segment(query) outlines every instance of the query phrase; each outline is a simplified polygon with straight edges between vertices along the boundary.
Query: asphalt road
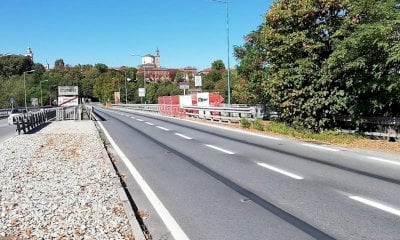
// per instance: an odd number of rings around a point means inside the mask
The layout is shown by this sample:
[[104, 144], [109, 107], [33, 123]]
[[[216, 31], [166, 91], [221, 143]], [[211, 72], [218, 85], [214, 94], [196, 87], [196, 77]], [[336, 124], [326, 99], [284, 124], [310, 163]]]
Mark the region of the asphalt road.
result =
[[122, 112], [114, 110], [96, 108], [96, 112], [102, 119], [101, 123], [127, 158], [133, 165], [167, 210], [177, 225], [167, 226], [170, 220], [162, 220], [165, 216], [156, 212], [157, 208], [145, 202], [146, 198], [138, 188], [140, 181], [134, 181], [127, 168], [122, 167], [127, 176], [129, 188], [140, 209], [146, 208], [149, 212], [150, 217], [147, 221], [147, 226], [155, 239], [173, 239], [173, 233], [180, 230], [190, 239], [382, 239], [387, 240], [400, 238], [400, 156], [367, 151], [354, 150], [314, 144], [275, 137], [264, 137], [177, 119], [135, 112]]
[[9, 126], [7, 120], [7, 118], [2, 118], [4, 119], [0, 119], [0, 142], [2, 142], [7, 139], [11, 137], [16, 134], [16, 126], [14, 125]]

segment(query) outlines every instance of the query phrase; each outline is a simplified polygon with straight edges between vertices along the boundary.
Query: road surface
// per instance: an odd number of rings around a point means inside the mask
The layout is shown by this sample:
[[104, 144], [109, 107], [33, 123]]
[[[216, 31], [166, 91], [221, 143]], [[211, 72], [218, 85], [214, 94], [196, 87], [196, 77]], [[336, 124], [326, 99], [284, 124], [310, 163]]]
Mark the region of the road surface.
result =
[[8, 123], [7, 118], [2, 118], [4, 119], [0, 119], [0, 142], [2, 142], [7, 139], [11, 137], [16, 134], [16, 126], [14, 125], [8, 125]]
[[[96, 112], [103, 121], [100, 121], [121, 152], [140, 175], [135, 178], [128, 166], [122, 170], [126, 175], [128, 187], [138, 202], [139, 209], [147, 208], [150, 215], [147, 226], [155, 239], [201, 239], [393, 239], [400, 239], [400, 156], [372, 152], [352, 150], [291, 140], [279, 137], [258, 136], [176, 119], [136, 112], [127, 113], [115, 110], [96, 108]], [[155, 194], [148, 194], [148, 188], [144, 187], [143, 193], [156, 199], [151, 200], [154, 206], [144, 203], [146, 198], [138, 188], [144, 184]]]

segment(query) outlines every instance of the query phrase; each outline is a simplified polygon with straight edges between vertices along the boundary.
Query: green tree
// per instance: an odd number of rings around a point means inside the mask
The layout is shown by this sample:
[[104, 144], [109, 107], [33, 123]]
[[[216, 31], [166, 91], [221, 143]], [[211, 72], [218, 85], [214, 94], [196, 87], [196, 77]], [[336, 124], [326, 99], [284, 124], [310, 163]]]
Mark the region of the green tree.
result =
[[[270, 10], [265, 17], [265, 21], [257, 33], [249, 35], [251, 42], [244, 47], [243, 51], [262, 50], [261, 54], [257, 53], [239, 54], [245, 61], [254, 60], [257, 67], [256, 74], [262, 77], [261, 87], [265, 84], [265, 90], [272, 104], [281, 108], [281, 116], [283, 120], [296, 127], [305, 127], [318, 132], [332, 124], [332, 116], [344, 107], [340, 97], [343, 93], [338, 89], [331, 89], [325, 84], [321, 84], [321, 70], [338, 42], [343, 36], [341, 29], [347, 9], [346, 1], [332, 0], [278, 0], [273, 3]], [[255, 65], [247, 62], [243, 67]], [[247, 69], [240, 69], [246, 73]], [[267, 73], [264, 77], [261, 73]]]
[[108, 68], [109, 67], [105, 64], [101, 63], [96, 63], [94, 67], [101, 73], [103, 73], [107, 72]]
[[400, 116], [400, 83], [399, 79], [400, 55], [400, 10], [394, 7], [398, 1], [394, 0], [381, 1], [375, 0], [353, 0], [349, 6], [346, 21], [342, 28], [342, 32], [348, 32], [349, 36], [340, 42], [328, 60], [324, 70], [326, 75], [323, 81], [327, 82], [331, 81], [330, 88], [339, 88], [346, 92], [344, 98], [348, 107], [346, 112], [350, 114], [355, 121], [364, 116]]
[[63, 70], [65, 68], [65, 64], [63, 59], [57, 59], [56, 61], [55, 59], [54, 69], [59, 70]]
[[239, 61], [237, 68], [239, 78], [236, 85], [233, 85], [232, 94], [233, 101], [236, 101], [240, 103], [254, 103], [270, 105], [270, 98], [267, 91], [268, 83], [267, 84], [268, 76], [268, 69], [266, 52], [266, 48], [262, 38], [261, 27], [260, 28], [246, 36], [244, 45], [240, 47], [236, 46], [235, 49], [235, 56]]
[[0, 59], [0, 76], [4, 76], [9, 77], [13, 75], [21, 75], [24, 73], [23, 72], [31, 70], [33, 65], [33, 61], [28, 57], [23, 56], [19, 55], [10, 55], [6, 56], [1, 56]]

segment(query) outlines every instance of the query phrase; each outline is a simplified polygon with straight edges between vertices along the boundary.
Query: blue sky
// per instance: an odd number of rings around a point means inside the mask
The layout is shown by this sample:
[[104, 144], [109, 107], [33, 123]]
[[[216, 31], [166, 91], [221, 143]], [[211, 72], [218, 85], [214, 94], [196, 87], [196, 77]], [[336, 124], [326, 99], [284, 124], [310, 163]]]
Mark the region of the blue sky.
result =
[[[158, 47], [161, 55], [161, 66], [166, 67], [178, 67], [193, 66], [200, 70], [209, 66], [214, 60], [221, 59], [227, 63], [226, 12], [225, 4], [209, 0], [67, 0], [1, 0], [0, 15], [1, 30], [0, 45], [0, 53], [23, 54], [28, 46], [33, 49], [35, 62], [45, 63], [46, 59], [52, 68], [56, 59], [62, 58], [67, 65], [104, 63], [110, 67], [119, 66], [137, 66], [140, 62], [140, 58], [131, 56], [132, 52], [140, 55], [153, 54]], [[233, 55], [233, 46], [242, 45], [244, 36], [257, 28], [263, 21], [263, 16], [268, 10], [272, 0], [229, 0], [230, 54], [231, 68], [237, 63]]]

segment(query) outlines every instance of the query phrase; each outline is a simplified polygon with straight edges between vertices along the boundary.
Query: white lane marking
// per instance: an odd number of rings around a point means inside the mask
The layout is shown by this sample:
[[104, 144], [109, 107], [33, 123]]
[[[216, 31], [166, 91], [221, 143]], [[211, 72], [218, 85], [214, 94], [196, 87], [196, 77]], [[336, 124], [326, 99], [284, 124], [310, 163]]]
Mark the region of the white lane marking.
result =
[[272, 166], [264, 163], [258, 163], [256, 164], [260, 166], [276, 172], [287, 176], [297, 180], [301, 180], [304, 179], [304, 178], [300, 176], [289, 172]]
[[169, 129], [159, 126], [156, 126], [156, 127], [165, 131], [169, 131]]
[[234, 154], [236, 154], [232, 152], [221, 148], [217, 147], [213, 145], [206, 144], [204, 145], [208, 147], [222, 152], [233, 155]]
[[367, 157], [367, 158], [378, 161], [382, 162], [396, 165], [400, 165], [400, 162], [393, 161], [385, 159], [374, 157]]
[[7, 124], [2, 124], [4, 125], [0, 125], [0, 127], [10, 126]]
[[155, 124], [148, 122], [144, 122], [147, 124], [153, 126]]
[[348, 197], [354, 200], [365, 204], [373, 207], [377, 208], [386, 212], [388, 212], [395, 215], [400, 216], [400, 210], [393, 208], [377, 202], [373, 201], [357, 196], [350, 196]]
[[182, 134], [178, 133], [173, 133], [176, 135], [180, 137], [184, 138], [188, 140], [191, 140], [192, 138]]
[[166, 226], [170, 231], [174, 239], [190, 240], [188, 237], [175, 220], [160, 200], [138, 171], [122, 151], [114, 141], [109, 134], [102, 124], [98, 122], [102, 130], [115, 150], [121, 158], [140, 187], [155, 209]]
[[312, 144], [309, 144], [305, 143], [303, 144], [302, 145], [315, 148], [325, 150], [332, 151], [336, 152], [340, 150], [336, 149], [325, 147]]
[[135, 119], [135, 117], [131, 116], [132, 119]]
[[138, 121], [143, 122], [145, 120], [139, 119], [135, 119]]

